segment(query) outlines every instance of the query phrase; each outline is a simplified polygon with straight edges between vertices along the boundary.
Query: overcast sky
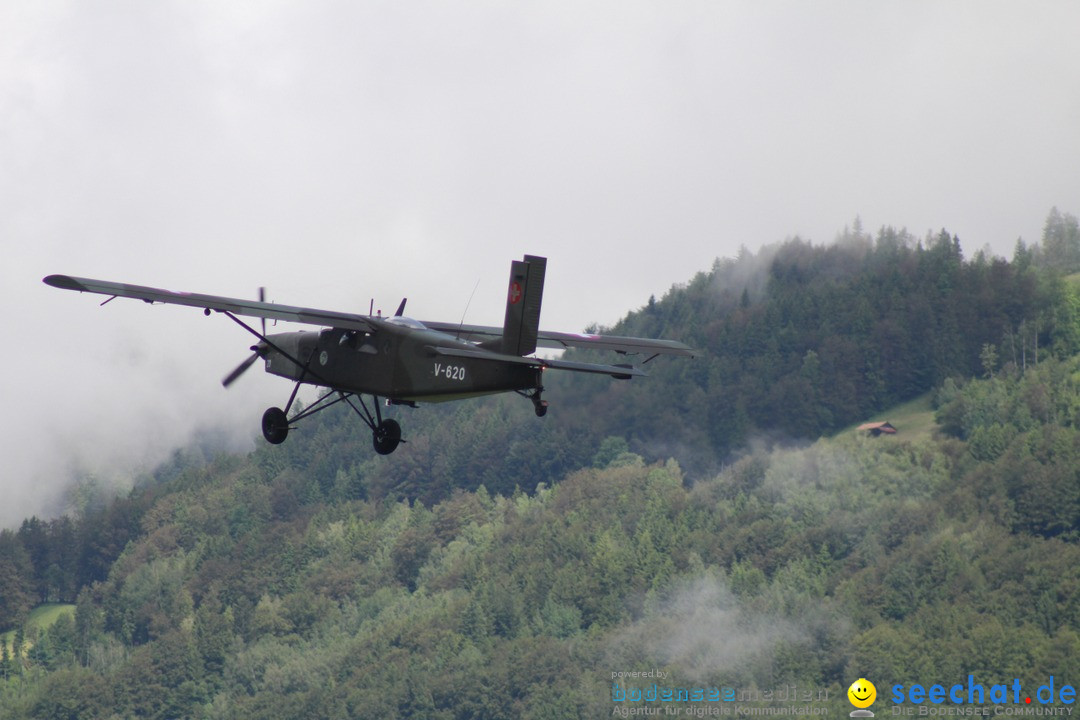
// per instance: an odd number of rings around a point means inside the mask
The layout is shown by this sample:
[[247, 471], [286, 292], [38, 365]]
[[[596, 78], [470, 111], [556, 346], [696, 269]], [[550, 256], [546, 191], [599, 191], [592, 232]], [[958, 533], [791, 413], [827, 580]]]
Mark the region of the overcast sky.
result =
[[500, 325], [509, 261], [527, 252], [550, 257], [542, 326], [575, 331], [595, 321], [607, 325], [722, 257], [796, 235], [826, 243], [858, 215], [866, 228], [905, 227], [919, 236], [943, 227], [958, 235], [968, 254], [985, 245], [1008, 257], [1018, 236], [1035, 242], [1050, 207], [1080, 213], [1080, 2], [696, 2], [692, 0], [574, 2], [180, 2], [0, 0], [0, 296], [8, 318], [0, 358], [3, 398], [0, 528], [46, 508], [73, 472], [125, 480], [206, 425], [250, 444], [265, 406], [285, 403], [289, 384], [253, 370], [226, 393], [219, 380], [247, 354], [250, 339], [226, 320], [186, 308], [158, 307], [60, 291], [39, 282], [53, 272], [251, 298], [262, 284], [278, 302], [364, 312], [371, 301], [391, 311], [405, 295], [416, 318], [475, 322]]

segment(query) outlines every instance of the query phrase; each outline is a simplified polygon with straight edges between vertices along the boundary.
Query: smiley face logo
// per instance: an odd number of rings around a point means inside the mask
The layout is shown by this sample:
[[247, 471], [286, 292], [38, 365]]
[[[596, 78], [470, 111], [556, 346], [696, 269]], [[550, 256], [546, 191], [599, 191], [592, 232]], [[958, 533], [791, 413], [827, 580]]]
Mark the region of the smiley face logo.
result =
[[857, 708], [864, 709], [873, 704], [876, 698], [876, 688], [872, 683], [864, 678], [861, 678], [852, 683], [848, 690], [848, 697], [853, 706]]

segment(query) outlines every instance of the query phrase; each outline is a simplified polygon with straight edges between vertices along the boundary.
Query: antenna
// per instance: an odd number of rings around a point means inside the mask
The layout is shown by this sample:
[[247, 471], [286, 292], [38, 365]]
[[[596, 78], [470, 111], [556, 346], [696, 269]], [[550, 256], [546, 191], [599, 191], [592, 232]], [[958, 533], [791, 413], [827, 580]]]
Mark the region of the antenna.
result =
[[461, 320], [459, 324], [459, 329], [456, 337], [460, 340], [460, 336], [463, 326], [465, 317], [470, 306], [473, 298], [478, 287], [480, 282], [480, 278], [478, 278], [464, 310], [462, 316]]

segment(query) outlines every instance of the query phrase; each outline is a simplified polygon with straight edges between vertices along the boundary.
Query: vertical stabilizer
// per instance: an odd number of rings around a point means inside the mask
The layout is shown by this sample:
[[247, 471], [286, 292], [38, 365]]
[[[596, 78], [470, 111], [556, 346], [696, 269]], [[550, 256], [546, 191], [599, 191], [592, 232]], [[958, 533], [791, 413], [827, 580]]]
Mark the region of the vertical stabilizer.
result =
[[520, 356], [532, 354], [536, 347], [546, 267], [546, 258], [526, 255], [522, 261], [513, 261], [511, 270], [503, 332], [502, 349], [504, 353]]

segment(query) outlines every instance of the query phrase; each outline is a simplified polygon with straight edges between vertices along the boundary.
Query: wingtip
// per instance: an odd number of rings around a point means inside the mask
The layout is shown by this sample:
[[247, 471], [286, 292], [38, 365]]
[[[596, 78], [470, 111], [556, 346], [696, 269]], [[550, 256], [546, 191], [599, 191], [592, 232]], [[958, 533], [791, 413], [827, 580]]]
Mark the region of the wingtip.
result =
[[83, 290], [83, 285], [68, 275], [53, 274], [42, 279], [44, 283], [53, 287], [72, 290]]
[[676, 341], [670, 341], [669, 350], [669, 354], [680, 357], [696, 358], [701, 356], [702, 354], [700, 350]]

